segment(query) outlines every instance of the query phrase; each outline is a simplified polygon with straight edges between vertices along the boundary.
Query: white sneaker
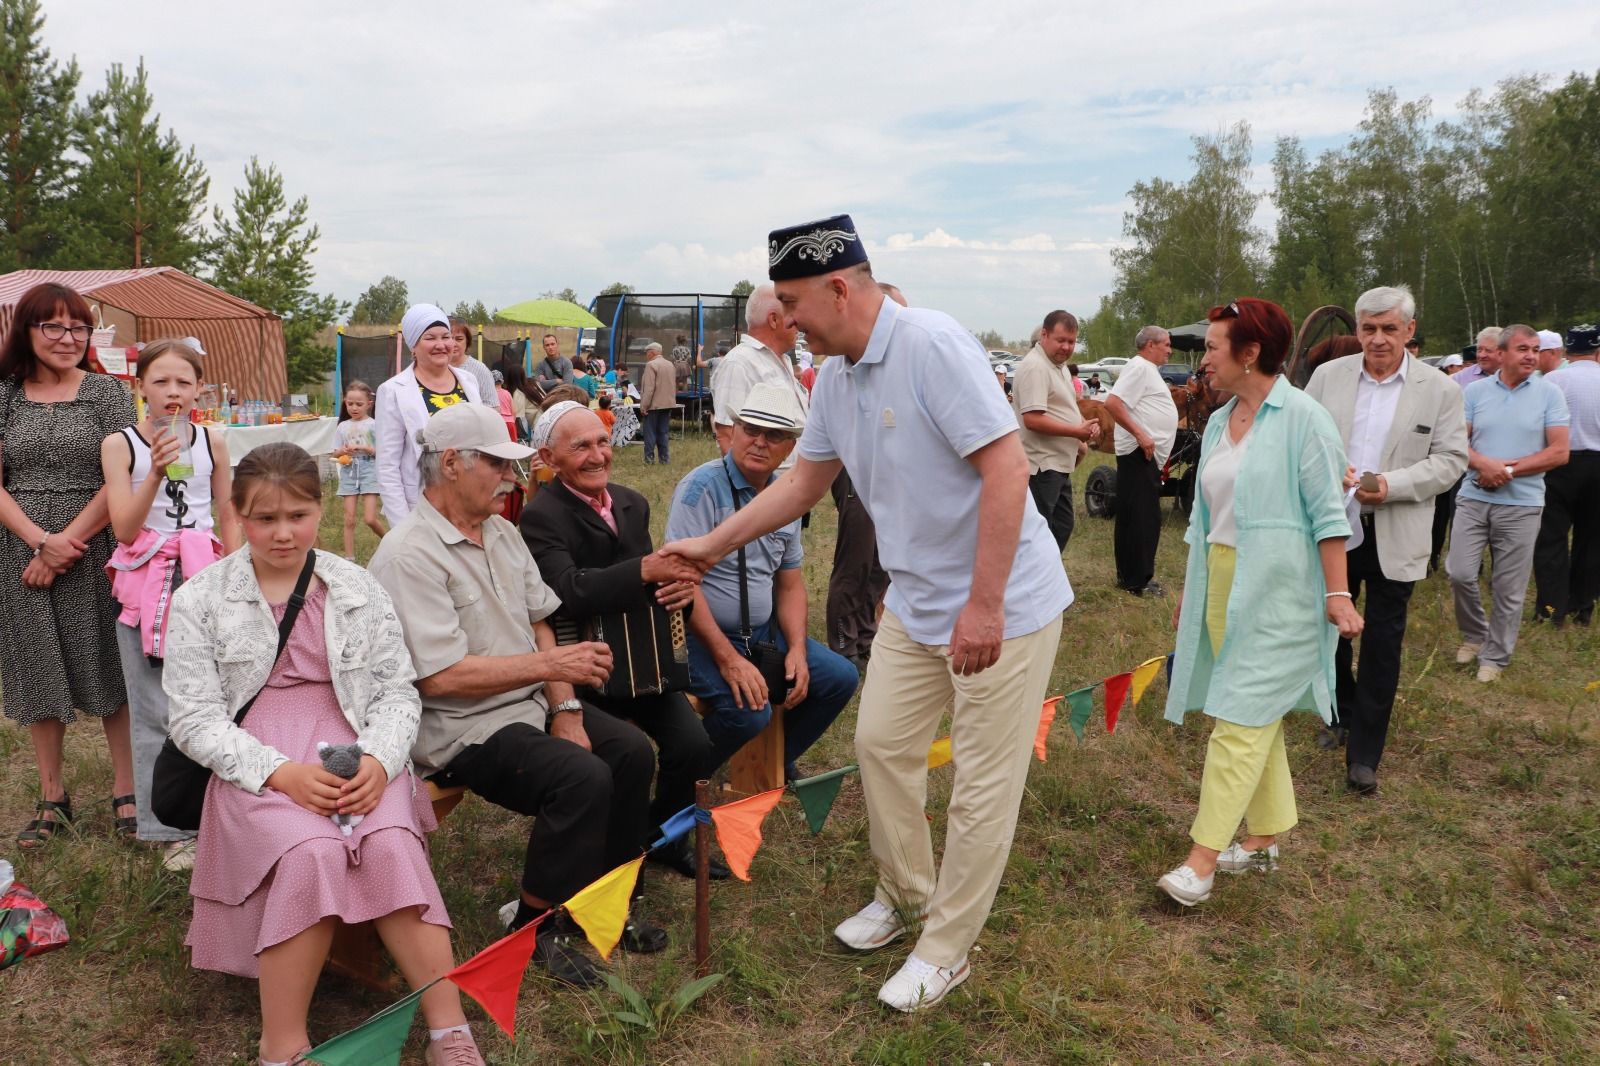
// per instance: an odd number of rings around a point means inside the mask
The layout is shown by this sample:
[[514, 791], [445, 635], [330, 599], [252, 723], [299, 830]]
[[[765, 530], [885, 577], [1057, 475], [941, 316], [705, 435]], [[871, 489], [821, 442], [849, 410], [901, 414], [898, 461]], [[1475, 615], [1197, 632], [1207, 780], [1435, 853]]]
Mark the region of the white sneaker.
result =
[[514, 899], [498, 909], [497, 914], [502, 928], [508, 929], [516, 916], [520, 900]]
[[195, 854], [196, 842], [194, 838], [184, 840], [167, 842], [162, 849], [163, 854], [162, 865], [165, 870], [172, 872], [191, 872], [195, 863]]
[[1187, 907], [1196, 905], [1209, 899], [1214, 881], [1214, 876], [1201, 879], [1192, 868], [1184, 864], [1164, 875], [1158, 881], [1158, 886], [1175, 901]]
[[1474, 662], [1482, 648], [1482, 643], [1462, 643], [1457, 650], [1455, 660], [1458, 665], [1465, 665]]
[[1480, 663], [1476, 677], [1479, 682], [1486, 683], [1494, 682], [1498, 677], [1502, 671], [1501, 667], [1488, 663]]
[[[862, 910], [839, 924], [834, 931], [836, 938], [849, 948], [859, 951], [871, 951], [882, 947], [904, 935], [909, 930], [895, 910], [874, 899]], [[927, 918], [925, 913], [918, 920]]]
[[911, 1013], [936, 1005], [954, 988], [963, 982], [970, 974], [970, 966], [964, 956], [953, 968], [938, 967], [921, 959], [913, 953], [899, 971], [879, 989], [878, 1000], [901, 1012]]
[[1229, 873], [1243, 873], [1253, 871], [1268, 872], [1277, 868], [1278, 847], [1275, 843], [1263, 849], [1245, 850], [1240, 842], [1235, 842], [1218, 855], [1217, 869]]

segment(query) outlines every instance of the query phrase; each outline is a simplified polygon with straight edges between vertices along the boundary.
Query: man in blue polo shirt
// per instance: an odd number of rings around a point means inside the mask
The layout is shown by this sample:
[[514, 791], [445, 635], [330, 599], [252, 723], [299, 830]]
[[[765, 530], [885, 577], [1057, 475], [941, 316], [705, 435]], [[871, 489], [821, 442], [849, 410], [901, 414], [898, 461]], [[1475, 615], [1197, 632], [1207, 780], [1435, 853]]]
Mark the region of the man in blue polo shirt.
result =
[[[1560, 389], [1534, 376], [1539, 354], [1539, 334], [1529, 326], [1518, 324], [1504, 328], [1498, 342], [1499, 371], [1466, 387], [1463, 400], [1469, 439], [1469, 467], [1458, 493], [1446, 571], [1453, 589], [1456, 617], [1463, 640], [1455, 658], [1462, 666], [1477, 660], [1479, 682], [1493, 682], [1509, 662], [1517, 640], [1545, 495], [1544, 473], [1568, 462], [1569, 410]], [[1493, 552], [1492, 607], [1487, 617], [1479, 593], [1479, 574], [1485, 548]]]
[[[807, 636], [808, 598], [802, 571], [801, 523], [796, 520], [759, 538], [709, 569], [695, 592], [695, 606], [689, 617], [690, 690], [707, 705], [703, 723], [712, 743], [711, 765], [720, 767], [771, 719], [773, 695], [748, 655], [752, 645], [775, 645], [783, 657], [788, 690], [777, 702], [784, 712], [785, 775], [794, 780], [796, 759], [821, 737], [855, 692], [860, 675], [848, 660]], [[675, 488], [665, 538], [674, 540], [705, 535], [769, 488], [781, 463], [791, 454], [806, 420], [792, 389], [763, 381], [750, 388], [742, 407], [730, 413], [729, 453], [693, 469]]]
[[[794, 468], [733, 518], [705, 536], [663, 547], [706, 567], [737, 547], [797, 519], [823, 495], [843, 465], [875, 523], [880, 559], [891, 580], [860, 703], [856, 742], [879, 881], [872, 903], [836, 927], [835, 936], [851, 949], [876, 950], [925, 923], [907, 963], [879, 989], [879, 1000], [902, 1012], [931, 1007], [969, 976], [968, 953], [984, 925], [1004, 873], [1043, 699], [1072, 593], [1053, 537], [1028, 495], [1028, 465], [1014, 413], [994, 381], [986, 353], [969, 331], [939, 311], [900, 307], [880, 290], [850, 217], [842, 215], [769, 234], [769, 275], [790, 318], [818, 352], [830, 353], [813, 386], [812, 404]], [[929, 746], [949, 709], [954, 767], [943, 864], [936, 867], [925, 809]]]

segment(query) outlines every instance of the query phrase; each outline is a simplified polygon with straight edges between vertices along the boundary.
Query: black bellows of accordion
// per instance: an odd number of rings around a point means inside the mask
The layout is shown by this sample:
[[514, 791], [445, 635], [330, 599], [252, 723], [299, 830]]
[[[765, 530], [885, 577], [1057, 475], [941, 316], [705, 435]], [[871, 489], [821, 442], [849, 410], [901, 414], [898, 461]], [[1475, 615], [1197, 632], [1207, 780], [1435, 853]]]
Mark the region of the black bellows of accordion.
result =
[[685, 619], [682, 611], [668, 611], [655, 603], [625, 612], [606, 613], [578, 620], [558, 613], [551, 621], [558, 644], [566, 645], [588, 640], [604, 642], [613, 654], [613, 671], [599, 694], [609, 698], [629, 698], [688, 689], [689, 675]]

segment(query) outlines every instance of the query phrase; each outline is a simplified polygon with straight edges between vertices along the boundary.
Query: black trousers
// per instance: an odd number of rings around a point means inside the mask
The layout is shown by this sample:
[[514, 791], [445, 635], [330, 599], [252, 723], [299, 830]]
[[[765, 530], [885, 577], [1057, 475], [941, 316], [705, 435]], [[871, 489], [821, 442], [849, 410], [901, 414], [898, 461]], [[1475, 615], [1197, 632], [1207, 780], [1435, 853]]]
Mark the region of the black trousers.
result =
[[1114, 549], [1118, 587], [1127, 590], [1139, 590], [1150, 584], [1154, 576], [1154, 565], [1161, 532], [1160, 495], [1160, 471], [1153, 458], [1148, 458], [1136, 447], [1130, 454], [1117, 456], [1116, 509], [1114, 533]]
[[655, 756], [645, 735], [636, 727], [586, 705], [582, 719], [592, 747], [590, 752], [524, 722], [505, 726], [482, 743], [468, 747], [432, 780], [444, 787], [462, 785], [492, 803], [535, 819], [530, 833], [521, 885], [525, 893], [551, 903], [560, 903], [609, 870], [639, 855], [649, 842], [647, 808]]
[[877, 610], [888, 588], [889, 578], [879, 563], [874, 522], [859, 497], [855, 494], [848, 473], [841, 470], [832, 486], [832, 494], [838, 510], [838, 522], [832, 571], [830, 575], [826, 607], [826, 631], [830, 649], [849, 658], [869, 658], [877, 627]]
[[1600, 592], [1600, 529], [1600, 451], [1571, 451], [1568, 463], [1545, 473], [1545, 503], [1535, 547], [1534, 564], [1537, 612], [1561, 621], [1567, 614], [1589, 615]]
[[1399, 677], [1409, 601], [1415, 583], [1389, 580], [1381, 572], [1372, 517], [1362, 516], [1364, 542], [1347, 555], [1349, 589], [1358, 603], [1365, 593], [1364, 619], [1359, 672], [1353, 670], [1353, 642], [1340, 637], [1336, 651], [1336, 725], [1348, 730], [1346, 763], [1377, 769], [1384, 750]]
[[1441, 559], [1447, 535], [1452, 522], [1456, 504], [1456, 495], [1462, 479], [1458, 479], [1456, 483], [1435, 497], [1435, 507], [1433, 519], [1430, 558], [1430, 566], [1436, 569]]
[[715, 768], [711, 739], [683, 693], [677, 692], [626, 699], [608, 699], [591, 692], [585, 695], [586, 701], [615, 717], [634, 724], [654, 741], [658, 750], [658, 768], [654, 798], [649, 807], [649, 818], [652, 831], [673, 814], [694, 803], [695, 782], [709, 775]]
[[1075, 516], [1070, 473], [1042, 470], [1031, 475], [1029, 481], [1029, 490], [1037, 509], [1045, 519], [1058, 547], [1058, 551], [1064, 551], [1075, 526]]

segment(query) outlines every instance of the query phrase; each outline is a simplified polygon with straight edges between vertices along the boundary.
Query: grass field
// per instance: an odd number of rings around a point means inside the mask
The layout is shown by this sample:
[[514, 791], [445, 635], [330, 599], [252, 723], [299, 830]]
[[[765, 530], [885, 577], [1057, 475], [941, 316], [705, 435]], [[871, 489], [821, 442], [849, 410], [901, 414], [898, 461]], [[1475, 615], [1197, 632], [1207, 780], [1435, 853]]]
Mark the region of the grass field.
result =
[[[873, 882], [859, 780], [849, 778], [824, 832], [812, 838], [793, 800], [769, 817], [751, 882], [713, 887], [713, 967], [728, 977], [664, 1032], [622, 1039], [600, 1033], [621, 1002], [612, 994], [578, 995], [531, 975], [523, 988], [515, 1044], [469, 1007], [491, 1063], [1027, 1064], [1222, 1061], [1233, 1063], [1595, 1063], [1600, 1058], [1600, 753], [1596, 695], [1583, 687], [1600, 676], [1595, 631], [1525, 627], [1515, 661], [1496, 685], [1482, 686], [1453, 661], [1456, 636], [1442, 574], [1416, 587], [1396, 718], [1376, 800], [1345, 793], [1341, 755], [1316, 750], [1313, 719], [1296, 715], [1288, 731], [1302, 824], [1286, 837], [1279, 871], [1220, 881], [1210, 904], [1183, 914], [1157, 896], [1153, 880], [1186, 854], [1208, 725], [1197, 715], [1180, 729], [1162, 722], [1160, 681], [1110, 737], [1097, 722], [1080, 748], [1060, 721], [1048, 763], [1032, 765], [1010, 865], [966, 984], [935, 1012], [907, 1018], [880, 1010], [874, 994], [908, 949], [852, 956], [831, 941], [831, 926], [868, 900]], [[36, 787], [26, 732], [0, 726], [0, 854], [11, 853], [20, 877], [67, 918], [74, 944], [0, 974], [0, 1062], [22, 1064], [253, 1063], [258, 1021], [254, 983], [190, 969], [182, 942], [190, 912], [184, 878], [164, 873], [151, 852], [110, 839], [110, 770], [97, 726], [70, 730], [68, 783], [80, 813], [78, 828], [42, 853], [17, 857], [10, 837], [28, 817]], [[1136, 601], [1114, 590], [1110, 523], [1082, 516], [1066, 557], [1078, 601], [1069, 611], [1050, 691], [1073, 689], [1171, 650], [1170, 601]], [[494, 909], [513, 895], [527, 822], [469, 798], [433, 839], [433, 863], [455, 923], [458, 958], [496, 939]], [[662, 874], [651, 880], [646, 908], [672, 930], [673, 946], [658, 957], [615, 956], [618, 972], [655, 1003], [691, 977], [691, 883]], [[659, 536], [674, 480], [715, 450], [691, 435], [669, 469], [643, 467], [638, 447], [618, 451], [615, 478], [648, 494]], [[391, 1000], [325, 977], [312, 1010], [312, 1034], [319, 1040], [360, 1022]], [[832, 548], [834, 509], [821, 504], [805, 541], [817, 621]], [[852, 761], [853, 705], [807, 761], [820, 769]], [[1183, 570], [1182, 524], [1167, 520], [1157, 578], [1175, 590]], [[940, 835], [952, 767], [932, 773], [929, 809]], [[337, 551], [340, 517], [330, 509], [322, 542]], [[416, 1032], [404, 1062], [422, 1061]]]

